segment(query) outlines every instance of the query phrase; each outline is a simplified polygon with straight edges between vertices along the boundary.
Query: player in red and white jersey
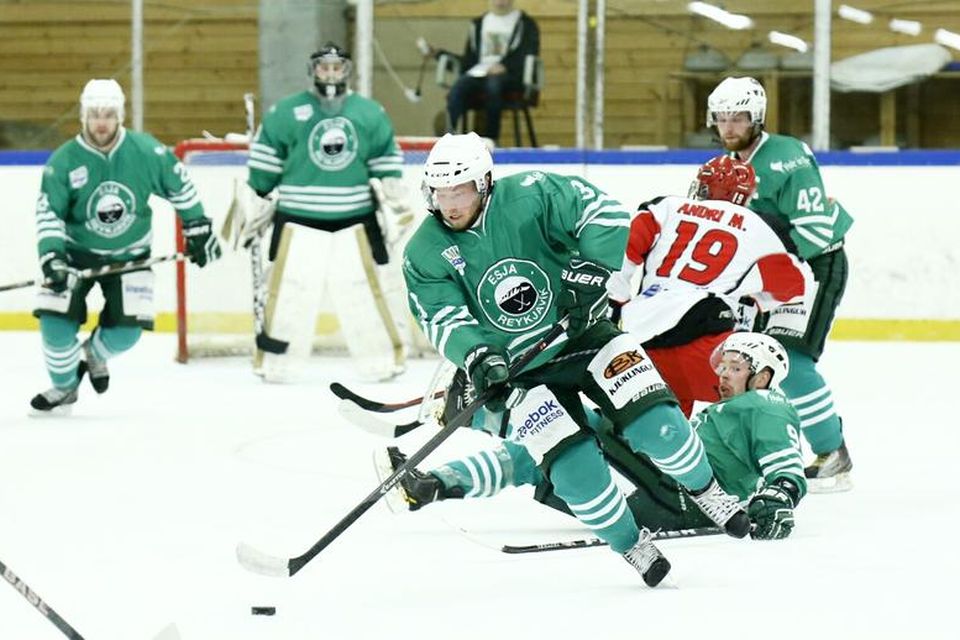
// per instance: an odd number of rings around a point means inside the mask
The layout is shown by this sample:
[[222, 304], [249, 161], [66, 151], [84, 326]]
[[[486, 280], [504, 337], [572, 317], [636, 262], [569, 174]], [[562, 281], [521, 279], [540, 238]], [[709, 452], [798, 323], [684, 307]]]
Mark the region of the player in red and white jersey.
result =
[[[788, 252], [774, 231], [759, 215], [743, 206], [757, 187], [752, 166], [724, 155], [710, 160], [701, 167], [688, 197], [670, 196], [656, 198], [641, 205], [632, 222], [623, 268], [607, 283], [612, 304], [621, 306], [622, 327], [638, 337], [659, 371], [680, 400], [682, 409], [689, 417], [695, 400], [710, 402], [718, 400], [716, 374], [709, 365], [710, 354], [738, 325], [743, 298], [764, 312], [781, 305], [800, 302], [811, 290], [813, 279], [809, 266]], [[634, 297], [633, 278], [640, 277], [639, 293]]]

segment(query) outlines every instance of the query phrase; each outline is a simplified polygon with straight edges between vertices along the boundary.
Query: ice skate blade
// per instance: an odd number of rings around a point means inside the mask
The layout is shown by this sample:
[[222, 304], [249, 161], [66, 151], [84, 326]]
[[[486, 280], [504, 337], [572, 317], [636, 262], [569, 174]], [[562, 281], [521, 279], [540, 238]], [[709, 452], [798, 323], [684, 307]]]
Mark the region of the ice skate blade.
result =
[[822, 478], [807, 478], [808, 493], [826, 494], [824, 493], [837, 493], [849, 491], [853, 488], [853, 483], [849, 472], [844, 472], [833, 476]]
[[[382, 500], [391, 513], [397, 514], [405, 512], [409, 510], [409, 506], [404, 497], [402, 489], [399, 482], [385, 493]], [[374, 449], [373, 456], [374, 467], [378, 478], [381, 483], [394, 473], [394, 469], [390, 460], [386, 447]]]

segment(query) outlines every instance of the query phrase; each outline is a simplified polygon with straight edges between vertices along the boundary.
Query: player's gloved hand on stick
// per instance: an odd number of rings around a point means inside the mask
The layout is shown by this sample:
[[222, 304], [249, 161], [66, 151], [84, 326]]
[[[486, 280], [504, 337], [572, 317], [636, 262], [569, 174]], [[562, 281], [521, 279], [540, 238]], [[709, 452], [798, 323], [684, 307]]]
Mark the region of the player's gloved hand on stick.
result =
[[606, 283], [612, 273], [608, 269], [595, 263], [574, 257], [562, 271], [563, 288], [558, 298], [558, 311], [561, 316], [566, 315], [569, 319], [567, 334], [571, 338], [578, 337], [607, 313], [608, 307]]
[[187, 245], [186, 250], [190, 261], [201, 267], [220, 258], [222, 254], [219, 242], [212, 230], [212, 222], [209, 218], [203, 217], [195, 220], [183, 222], [183, 234]]
[[486, 401], [485, 406], [488, 410], [495, 412], [501, 412], [505, 410], [506, 402], [511, 390], [507, 383], [509, 372], [504, 351], [496, 345], [482, 344], [473, 348], [466, 356], [464, 365], [477, 396], [484, 394], [487, 390], [497, 388], [496, 393]]
[[798, 491], [794, 485], [786, 479], [781, 478], [760, 490], [751, 500], [748, 506], [748, 516], [753, 526], [750, 534], [752, 539], [766, 540], [781, 539], [789, 536], [794, 526], [793, 509], [796, 503], [796, 498]]
[[72, 290], [77, 284], [79, 277], [79, 271], [69, 265], [65, 255], [54, 252], [50, 252], [41, 257], [40, 264], [44, 279], [43, 286], [57, 293], [61, 293], [68, 290]]

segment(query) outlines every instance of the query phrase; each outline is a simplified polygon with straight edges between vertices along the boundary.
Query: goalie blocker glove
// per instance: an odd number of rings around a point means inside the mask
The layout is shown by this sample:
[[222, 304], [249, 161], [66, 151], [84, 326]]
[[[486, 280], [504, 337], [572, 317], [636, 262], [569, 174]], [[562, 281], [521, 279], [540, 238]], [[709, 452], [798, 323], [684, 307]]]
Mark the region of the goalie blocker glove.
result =
[[186, 241], [186, 250], [190, 261], [201, 267], [220, 258], [222, 254], [219, 242], [213, 233], [211, 220], [205, 216], [198, 219], [183, 222], [183, 235]]
[[791, 481], [785, 478], [780, 478], [757, 492], [748, 505], [748, 515], [753, 526], [750, 534], [752, 539], [765, 540], [782, 539], [788, 537], [794, 527], [793, 509], [799, 500], [799, 490]]
[[591, 326], [606, 315], [608, 308], [606, 284], [612, 274], [609, 270], [595, 263], [574, 257], [562, 271], [563, 288], [558, 298], [558, 310], [561, 317], [565, 315], [569, 318], [568, 334], [569, 338], [575, 338], [582, 334]]

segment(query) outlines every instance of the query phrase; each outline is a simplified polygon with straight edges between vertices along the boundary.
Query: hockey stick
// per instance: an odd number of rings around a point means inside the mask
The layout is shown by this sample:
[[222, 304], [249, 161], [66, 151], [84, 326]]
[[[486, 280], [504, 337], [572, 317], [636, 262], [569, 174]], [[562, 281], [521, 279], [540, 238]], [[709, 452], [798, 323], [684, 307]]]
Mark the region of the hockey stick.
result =
[[396, 425], [383, 420], [363, 409], [352, 401], [344, 399], [338, 405], [338, 412], [348, 421], [367, 432], [380, 437], [395, 438], [405, 434], [423, 425], [424, 421], [416, 420], [408, 423]]
[[[607, 546], [607, 542], [597, 538], [526, 545], [505, 545], [501, 548], [502, 552], [510, 554], [520, 554], [594, 547]], [[700, 528], [685, 529], [666, 531], [657, 531], [652, 534], [652, 539], [658, 541], [682, 538], [701, 537], [724, 534], [723, 530], [718, 527], [706, 527]]]
[[[416, 406], [422, 403], [425, 399], [423, 396], [400, 402], [382, 402], [370, 399], [360, 395], [350, 390], [340, 383], [332, 382], [329, 387], [331, 392], [342, 400], [350, 402], [367, 411], [382, 413], [389, 413]], [[438, 399], [443, 397], [445, 390], [439, 390], [432, 395], [431, 399]]]
[[10, 569], [4, 563], [0, 561], [0, 572], [5, 580], [68, 638], [72, 640], [83, 640], [82, 636], [56, 612], [34, 591], [27, 585]]
[[[498, 390], [493, 388], [480, 395], [453, 418], [425, 444], [409, 458], [308, 550], [301, 555], [291, 558], [283, 558], [269, 555], [241, 542], [236, 550], [238, 560], [243, 567], [253, 572], [276, 577], [288, 577], [294, 575], [331, 543], [397, 484], [412, 469], [437, 448], [459, 428], [468, 424], [473, 416]], [[509, 378], [517, 376], [533, 359], [547, 348], [565, 332], [567, 323], [565, 317], [546, 333], [544, 337], [512, 363], [509, 369]]]
[[[121, 274], [146, 268], [159, 263], [170, 261], [182, 261], [187, 257], [182, 253], [177, 253], [164, 256], [159, 256], [138, 260], [134, 260], [81, 270], [77, 275], [78, 279], [88, 279], [111, 275]], [[48, 282], [34, 279], [6, 285], [0, 286], [0, 292], [33, 286], [39, 284], [43, 286], [48, 286]]]

